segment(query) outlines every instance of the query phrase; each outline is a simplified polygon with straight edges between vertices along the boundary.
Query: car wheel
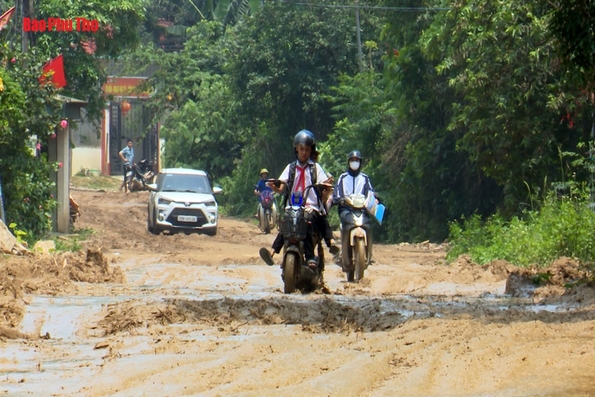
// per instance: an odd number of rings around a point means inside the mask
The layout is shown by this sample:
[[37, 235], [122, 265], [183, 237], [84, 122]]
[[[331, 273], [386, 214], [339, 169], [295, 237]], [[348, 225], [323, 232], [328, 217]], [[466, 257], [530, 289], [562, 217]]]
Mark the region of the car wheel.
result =
[[212, 228], [205, 230], [205, 234], [209, 236], [215, 236], [217, 233], [217, 227], [213, 228]]
[[151, 234], [153, 231], [153, 227], [151, 223], [151, 220], [150, 209], [148, 206], [147, 211], [147, 229]]
[[156, 221], [156, 216], [154, 211], [153, 213], [147, 216], [152, 216], [152, 222], [147, 221], [148, 223], [148, 231], [155, 235], [159, 235], [160, 233], [159, 227], [157, 226]]

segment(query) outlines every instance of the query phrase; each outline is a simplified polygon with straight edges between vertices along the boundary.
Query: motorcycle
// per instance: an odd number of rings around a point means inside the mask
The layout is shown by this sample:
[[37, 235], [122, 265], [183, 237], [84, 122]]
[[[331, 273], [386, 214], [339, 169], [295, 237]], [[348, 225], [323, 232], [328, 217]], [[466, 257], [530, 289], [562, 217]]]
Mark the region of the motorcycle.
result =
[[341, 252], [340, 263], [344, 271], [347, 275], [347, 281], [352, 282], [359, 282], [364, 276], [365, 271], [371, 263], [372, 244], [371, 235], [371, 220], [370, 216], [366, 210], [366, 196], [359, 194], [352, 194], [341, 199], [341, 204], [349, 209], [346, 215], [342, 216], [340, 228], [341, 232]]
[[277, 208], [274, 197], [272, 191], [268, 190], [265, 190], [260, 193], [258, 209], [259, 227], [265, 234], [269, 234], [276, 226], [277, 220]]
[[[289, 202], [285, 209], [283, 217], [279, 221], [279, 229], [284, 238], [283, 257], [281, 267], [285, 293], [292, 293], [297, 290], [304, 292], [311, 292], [324, 286], [323, 278], [324, 264], [324, 250], [322, 244], [322, 236], [314, 229], [312, 235], [314, 248], [317, 249], [317, 268], [312, 268], [307, 265], [304, 249], [304, 241], [307, 236], [307, 230], [311, 222], [308, 217], [305, 205], [305, 198], [310, 188], [321, 189], [329, 186], [318, 184], [307, 187], [303, 196], [298, 193], [293, 193], [287, 198]], [[280, 181], [274, 180], [275, 185], [280, 186]]]
[[147, 185], [152, 183], [155, 176], [155, 173], [152, 166], [147, 159], [142, 159], [139, 163], [132, 166], [128, 168], [127, 175], [127, 179], [128, 190], [132, 192], [144, 190], [150, 190]]

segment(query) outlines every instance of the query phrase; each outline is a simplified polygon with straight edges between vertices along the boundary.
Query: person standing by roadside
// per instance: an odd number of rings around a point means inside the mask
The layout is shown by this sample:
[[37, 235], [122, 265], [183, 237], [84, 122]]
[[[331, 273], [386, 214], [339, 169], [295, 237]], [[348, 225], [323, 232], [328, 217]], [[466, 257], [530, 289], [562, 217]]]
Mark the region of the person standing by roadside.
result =
[[133, 167], [134, 154], [133, 143], [132, 139], [127, 139], [127, 145], [119, 152], [119, 156], [123, 163], [123, 169], [124, 179], [122, 185], [120, 189], [124, 188], [125, 193], [128, 193], [128, 187], [126, 181], [127, 172]]

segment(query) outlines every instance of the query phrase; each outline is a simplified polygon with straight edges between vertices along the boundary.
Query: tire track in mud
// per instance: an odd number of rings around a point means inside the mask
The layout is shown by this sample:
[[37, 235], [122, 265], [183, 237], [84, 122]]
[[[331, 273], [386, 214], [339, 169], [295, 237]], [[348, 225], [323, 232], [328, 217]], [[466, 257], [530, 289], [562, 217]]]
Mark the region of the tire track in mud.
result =
[[[398, 329], [393, 330], [386, 336], [387, 344], [386, 348], [392, 355], [388, 362], [392, 369], [391, 374], [361, 395], [365, 397], [378, 396], [474, 396], [481, 395], [498, 396], [591, 395], [594, 375], [577, 374], [559, 360], [552, 359], [551, 351], [556, 351], [566, 359], [593, 363], [595, 359], [595, 342], [590, 339], [582, 349], [573, 349], [569, 340], [593, 327], [587, 323], [577, 330], [568, 331], [563, 323], [548, 324], [537, 321], [523, 323], [513, 329], [506, 324], [500, 323], [493, 324], [465, 318], [449, 323], [449, 330], [439, 324], [445, 320], [438, 318], [409, 321], [399, 328], [400, 336], [391, 337]], [[559, 334], [559, 338], [546, 338], [553, 332]], [[540, 333], [544, 337], [535, 337]]]
[[[0, 377], [0, 390], [12, 395], [99, 396], [163, 395], [238, 396], [388, 396], [425, 397], [593, 395], [595, 359], [593, 294], [584, 289], [571, 296], [554, 296], [544, 305], [536, 305], [531, 298], [504, 296], [508, 264], [479, 266], [464, 260], [445, 266], [443, 248], [430, 245], [379, 245], [374, 248], [377, 262], [366, 271], [366, 278], [360, 284], [347, 284], [339, 268], [328, 266], [325, 278], [334, 294], [283, 295], [279, 268], [258, 265], [258, 247], [269, 245], [274, 236], [259, 234], [249, 221], [221, 218], [221, 231], [215, 238], [200, 235], [152, 236], [146, 231], [146, 198], [141, 195], [75, 193], [82, 208], [81, 224], [99, 232], [89, 237], [125, 272], [127, 283], [119, 285], [78, 283], [68, 297], [30, 297], [42, 325], [58, 309], [68, 321], [68, 306], [84, 308], [74, 321], [53, 322], [62, 331], [48, 340], [1, 341], [0, 360], [4, 377]], [[531, 273], [518, 273], [519, 283], [531, 283]]]
[[376, 297], [352, 295], [348, 296], [298, 295], [261, 298], [248, 298], [239, 295], [234, 297], [196, 299], [168, 297], [158, 300], [136, 299], [112, 303], [104, 310], [98, 326], [108, 335], [128, 330], [137, 326], [184, 324], [195, 324], [207, 327], [216, 327], [234, 330], [241, 326], [292, 325], [301, 325], [303, 330], [315, 333], [360, 332], [375, 332], [392, 330], [413, 318], [417, 320], [436, 317], [446, 319], [473, 319], [482, 323], [494, 323], [507, 324], [513, 319], [518, 322], [531, 322], [538, 321], [546, 323], [572, 322], [580, 312], [581, 321], [595, 318], [595, 311], [577, 309], [569, 311], [569, 306], [537, 306], [528, 299], [511, 298], [494, 296], [479, 298], [468, 297], [420, 296], [405, 295]]

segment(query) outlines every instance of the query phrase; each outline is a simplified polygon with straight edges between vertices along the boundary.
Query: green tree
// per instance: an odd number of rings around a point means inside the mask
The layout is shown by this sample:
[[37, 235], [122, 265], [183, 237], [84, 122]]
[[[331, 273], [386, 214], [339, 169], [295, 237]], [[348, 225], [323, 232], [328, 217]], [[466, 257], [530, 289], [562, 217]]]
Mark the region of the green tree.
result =
[[593, 28], [593, 21], [595, 17], [595, 3], [591, 1], [569, 0], [550, 2], [552, 8], [549, 29], [556, 40], [556, 48], [564, 64], [571, 69], [578, 79], [578, 85], [588, 93], [595, 92], [595, 32]]
[[[558, 154], [576, 150], [576, 144], [589, 138], [582, 127], [581, 116], [572, 112], [572, 100], [566, 101], [562, 98], [576, 98], [577, 90], [569, 89], [568, 77], [559, 67], [548, 28], [548, 5], [539, 1], [501, 2], [469, 0], [452, 4], [439, 0], [426, 3], [433, 7], [413, 18], [403, 13], [392, 14], [382, 38], [398, 50], [398, 56], [392, 56], [385, 72], [387, 97], [393, 100], [396, 123], [392, 133], [384, 134], [386, 165], [393, 175], [399, 175], [400, 184], [391, 197], [399, 214], [397, 235], [414, 239], [446, 237], [445, 222], [476, 211], [487, 216], [500, 206], [508, 216], [517, 212], [544, 182], [563, 178], [573, 166]], [[422, 1], [410, 1], [410, 6], [423, 6]]]
[[464, 100], [454, 105], [453, 116], [449, 121], [449, 131], [462, 130], [462, 137], [458, 142], [459, 148], [467, 152], [482, 171], [503, 187], [505, 194], [505, 208], [508, 214], [518, 209], [518, 204], [527, 194], [525, 183], [532, 187], [542, 186], [544, 179], [560, 179], [558, 148], [574, 150], [576, 132], [560, 121], [564, 113], [550, 99], [564, 93], [563, 74], [555, 65], [556, 57], [548, 29], [548, 7], [541, 2], [531, 1], [497, 3], [480, 0], [462, 2], [441, 16], [423, 38], [424, 49], [428, 55], [441, 60], [436, 70], [448, 77], [450, 86], [463, 96]]
[[7, 224], [16, 223], [18, 229], [28, 233], [24, 238], [30, 242], [49, 233], [51, 212], [55, 205], [55, 201], [51, 196], [52, 185], [49, 179], [50, 167], [57, 167], [57, 164], [48, 164], [45, 158], [34, 157], [30, 145], [30, 137], [35, 134], [42, 143], [50, 139], [60, 120], [61, 105], [55, 98], [55, 91], [52, 85], [40, 85], [38, 79], [41, 68], [44, 62], [38, 54], [16, 52], [10, 49], [6, 43], [0, 47], [0, 127], [0, 174]]
[[[50, 214], [56, 202], [51, 196], [52, 184], [49, 178], [50, 170], [62, 166], [58, 164], [49, 164], [45, 156], [38, 158], [33, 156], [29, 145], [31, 137], [37, 136], [42, 146], [46, 146], [62, 116], [62, 105], [56, 98], [57, 92], [51, 84], [40, 85], [39, 80], [44, 63], [60, 54], [64, 54], [67, 85], [60, 93], [89, 101], [88, 116], [92, 119], [98, 119], [105, 104], [105, 99], [101, 90], [105, 77], [99, 57], [117, 57], [126, 46], [134, 46], [138, 41], [138, 26], [144, 15], [143, 2], [139, 0], [109, 1], [98, 3], [71, 2], [67, 3], [55, 0], [41, 0], [34, 3], [34, 18], [47, 20], [51, 17], [58, 17], [64, 20], [73, 20], [75, 25], [71, 32], [34, 32], [28, 35], [29, 45], [25, 51], [21, 51], [22, 18], [14, 15], [9, 28], [0, 31], [0, 76], [3, 88], [0, 95], [0, 175], [2, 182], [7, 221], [16, 223], [18, 229], [27, 232], [27, 239], [31, 241], [43, 236], [50, 230]], [[98, 31], [77, 30], [76, 18], [98, 21]]]
[[[343, 94], [346, 103], [340, 113], [347, 121], [362, 119], [358, 124], [372, 123], [378, 131], [374, 134], [359, 132], [355, 136], [371, 136], [375, 141], [369, 156], [368, 171], [387, 206], [386, 221], [381, 231], [383, 237], [393, 241], [443, 240], [448, 234], [448, 221], [462, 215], [478, 210], [489, 215], [498, 200], [499, 192], [493, 183], [475, 168], [466, 154], [456, 151], [457, 133], [447, 131], [448, 119], [453, 104], [462, 99], [449, 85], [447, 79], [436, 72], [437, 61], [425, 55], [419, 42], [423, 32], [433, 26], [437, 10], [423, 11], [424, 2], [412, 1], [402, 5], [409, 7], [405, 10], [395, 10], [387, 15], [388, 22], [379, 39], [379, 48], [385, 50], [383, 76], [375, 79], [376, 83], [363, 84], [351, 87]], [[361, 108], [361, 104], [366, 104], [367, 108]]]
[[[552, 9], [550, 16], [549, 29], [554, 38], [554, 45], [560, 57], [564, 71], [563, 82], [567, 88], [551, 101], [552, 105], [559, 109], [566, 109], [566, 122], [574, 124], [585, 130], [590, 130], [591, 150], [595, 136], [595, 32], [593, 28], [593, 21], [595, 17], [595, 4], [591, 1], [583, 1], [569, 0], [550, 2]], [[593, 172], [593, 165], [591, 164], [591, 176]]]
[[36, 18], [46, 20], [51, 17], [58, 17], [75, 21], [77, 17], [98, 21], [98, 31], [89, 31], [77, 30], [75, 26], [71, 32], [35, 33], [35, 51], [45, 56], [47, 61], [63, 53], [67, 85], [63, 90], [63, 94], [88, 101], [86, 108], [88, 116], [91, 120], [98, 120], [106, 104], [101, 88], [107, 79], [101, 59], [116, 58], [124, 51], [138, 45], [140, 38], [139, 29], [144, 19], [144, 2], [140, 0], [112, 0], [97, 2], [65, 2], [58, 0], [38, 0], [36, 4]]
[[130, 65], [157, 64], [157, 69], [154, 75], [148, 79], [147, 88], [155, 92], [147, 106], [154, 116], [154, 121], [164, 120], [161, 135], [166, 140], [164, 160], [166, 166], [182, 166], [203, 169], [215, 178], [230, 174], [232, 170], [234, 158], [239, 155], [239, 147], [242, 135], [236, 119], [235, 101], [223, 76], [223, 65], [226, 58], [222, 40], [223, 34], [220, 21], [203, 21], [189, 29], [189, 37], [183, 50], [173, 53], [167, 53], [161, 50], [152, 50], [146, 47], [132, 55]]
[[[265, 3], [263, 8], [228, 32], [226, 37], [229, 60], [225, 65], [225, 72], [238, 106], [238, 112], [246, 138], [246, 143], [227, 188], [227, 204], [239, 203], [249, 194], [261, 168], [266, 166], [273, 176], [280, 174], [284, 166], [294, 158], [292, 143], [293, 136], [301, 129], [309, 129], [315, 134], [319, 143], [325, 142], [333, 129], [332, 103], [328, 96], [333, 86], [338, 85], [340, 74], [355, 75], [358, 71], [357, 47], [353, 11], [328, 7], [306, 7], [277, 3]], [[363, 40], [373, 39], [380, 31], [376, 24], [377, 17], [362, 18]], [[324, 149], [320, 161], [325, 167], [335, 161]]]

